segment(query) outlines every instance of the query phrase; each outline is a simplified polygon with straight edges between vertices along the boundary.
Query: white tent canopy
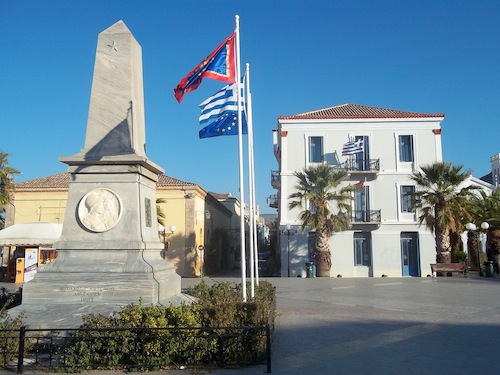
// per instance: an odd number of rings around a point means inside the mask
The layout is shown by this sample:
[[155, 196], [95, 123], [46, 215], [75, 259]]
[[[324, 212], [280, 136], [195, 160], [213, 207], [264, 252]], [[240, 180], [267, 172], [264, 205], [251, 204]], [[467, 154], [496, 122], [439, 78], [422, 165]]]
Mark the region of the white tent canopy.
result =
[[41, 222], [35, 222], [33, 223], [29, 223], [15, 224], [0, 231], [0, 246], [31, 246], [50, 245], [58, 240], [62, 232], [62, 224]]

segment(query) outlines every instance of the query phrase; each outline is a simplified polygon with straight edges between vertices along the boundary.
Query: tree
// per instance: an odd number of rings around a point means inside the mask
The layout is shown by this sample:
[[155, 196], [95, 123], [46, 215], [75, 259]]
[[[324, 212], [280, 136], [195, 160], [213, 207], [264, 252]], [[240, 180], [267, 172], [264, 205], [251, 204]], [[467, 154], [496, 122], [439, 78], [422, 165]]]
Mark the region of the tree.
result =
[[298, 208], [302, 209], [298, 217], [301, 223], [303, 233], [307, 228], [316, 231], [316, 244], [314, 252], [317, 273], [317, 277], [330, 277], [330, 272], [332, 261], [329, 243], [329, 239], [335, 231], [341, 231], [349, 228], [351, 207], [352, 193], [354, 186], [350, 185], [339, 187], [348, 174], [343, 170], [334, 171], [331, 167], [325, 164], [320, 164], [303, 170], [294, 172], [294, 176], [299, 180], [294, 187], [295, 192], [288, 197], [293, 200], [289, 203], [289, 209]]
[[161, 204], [165, 203], [168, 201], [164, 198], [157, 198], [156, 201], [157, 221], [158, 224], [163, 226], [164, 228], [165, 226], [165, 222], [166, 216], [161, 206]]
[[500, 254], [500, 188], [498, 188], [489, 195], [485, 191], [480, 191], [478, 195], [473, 196], [470, 201], [470, 209], [473, 220], [477, 226], [484, 222], [489, 223], [489, 228], [487, 232], [489, 259], [493, 255]]
[[[14, 176], [20, 174], [20, 172], [9, 165], [9, 160], [10, 154], [2, 152], [0, 152], [0, 209], [3, 214], [5, 207], [4, 206], [10, 202], [11, 200], [15, 185], [14, 184]], [[3, 229], [3, 222], [2, 227]]]
[[473, 192], [478, 187], [472, 186], [459, 187], [470, 177], [470, 172], [462, 172], [462, 165], [453, 166], [451, 163], [437, 162], [432, 164], [421, 167], [421, 171], [416, 172], [409, 177], [417, 183], [416, 190], [413, 194], [415, 209], [419, 211], [418, 225], [424, 225], [434, 233], [436, 248], [436, 262], [441, 263], [451, 263], [450, 232], [462, 232], [465, 224], [472, 217], [467, 202], [473, 196]]

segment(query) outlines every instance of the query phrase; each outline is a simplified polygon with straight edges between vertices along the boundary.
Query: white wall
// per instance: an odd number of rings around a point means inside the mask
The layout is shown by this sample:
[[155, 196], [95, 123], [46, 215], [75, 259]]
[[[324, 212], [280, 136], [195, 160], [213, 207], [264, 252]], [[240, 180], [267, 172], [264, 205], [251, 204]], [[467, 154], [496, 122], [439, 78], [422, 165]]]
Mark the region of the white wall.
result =
[[[354, 184], [363, 179], [370, 190], [370, 210], [381, 210], [381, 224], [377, 227], [361, 224], [350, 230], [335, 234], [330, 241], [332, 256], [331, 276], [354, 277], [380, 277], [384, 275], [395, 277], [402, 276], [400, 237], [402, 231], [415, 232], [419, 233], [421, 275], [426, 277], [430, 270], [429, 264], [435, 262], [435, 249], [433, 235], [423, 227], [417, 227], [416, 214], [400, 212], [400, 185], [414, 185], [409, 177], [419, 166], [442, 161], [441, 135], [433, 130], [440, 129], [442, 118], [418, 118], [414, 119], [310, 120], [279, 120], [279, 127], [281, 154], [281, 170], [280, 225], [283, 229], [286, 224], [300, 224], [297, 219], [300, 209], [288, 210], [288, 196], [293, 192], [296, 179], [292, 173], [308, 167], [308, 136], [323, 136], [323, 153], [328, 164], [344, 163], [349, 157], [341, 155], [342, 146], [353, 136], [369, 136], [370, 159], [380, 159], [380, 171], [376, 174], [353, 174], [346, 183]], [[355, 266], [353, 242], [354, 230], [371, 231], [372, 253], [372, 267]], [[307, 232], [304, 236], [299, 233], [292, 238], [292, 275], [305, 274], [305, 264], [307, 260]], [[414, 163], [399, 163], [398, 135], [412, 135], [414, 142]], [[282, 236], [282, 259], [281, 272], [282, 276], [287, 276], [287, 265], [286, 236]]]

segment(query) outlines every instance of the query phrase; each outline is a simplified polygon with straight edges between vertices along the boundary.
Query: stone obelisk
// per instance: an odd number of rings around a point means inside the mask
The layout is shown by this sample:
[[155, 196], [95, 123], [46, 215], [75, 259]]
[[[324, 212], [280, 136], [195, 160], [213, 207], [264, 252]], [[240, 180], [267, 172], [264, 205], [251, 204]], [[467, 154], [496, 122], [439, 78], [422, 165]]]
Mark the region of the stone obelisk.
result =
[[25, 311], [29, 325], [75, 327], [85, 313], [109, 313], [121, 306], [131, 303], [160, 304], [185, 298], [180, 292], [180, 276], [175, 273], [174, 266], [159, 256], [163, 247], [159, 239], [156, 210], [156, 183], [163, 170], [146, 157], [145, 144], [145, 127], [141, 48], [122, 20], [99, 34], [98, 39], [84, 149], [77, 154], [59, 159], [67, 165], [71, 180], [62, 234], [55, 246], [58, 255], [55, 261], [41, 268], [32, 281], [24, 285], [22, 304], [18, 309]]

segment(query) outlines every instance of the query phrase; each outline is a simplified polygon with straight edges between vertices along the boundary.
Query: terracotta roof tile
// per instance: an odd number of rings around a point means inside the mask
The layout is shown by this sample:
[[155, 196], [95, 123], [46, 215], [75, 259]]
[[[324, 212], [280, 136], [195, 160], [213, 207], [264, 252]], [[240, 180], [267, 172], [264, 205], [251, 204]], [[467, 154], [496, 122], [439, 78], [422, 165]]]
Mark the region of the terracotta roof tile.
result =
[[444, 117], [445, 113], [435, 114], [427, 114], [381, 108], [355, 104], [343, 104], [323, 109], [287, 116], [278, 116], [278, 119], [287, 120], [303, 120], [330, 119], [356, 119], [379, 118], [419, 118], [440, 117]]
[[70, 181], [70, 174], [66, 172], [57, 174], [36, 179], [26, 181], [16, 184], [16, 190], [46, 189], [68, 189]]
[[[25, 190], [38, 190], [69, 189], [70, 178], [70, 174], [66, 172], [61, 173], [36, 179], [26, 181], [16, 184], [16, 191]], [[161, 174], [158, 179], [157, 187], [181, 186], [196, 186], [197, 184], [189, 182], [182, 181], [178, 179]]]
[[157, 183], [157, 187], [178, 186], [185, 186], [187, 185], [192, 186], [196, 186], [197, 184], [189, 182], [186, 182], [163, 174], [159, 176], [159, 179]]

